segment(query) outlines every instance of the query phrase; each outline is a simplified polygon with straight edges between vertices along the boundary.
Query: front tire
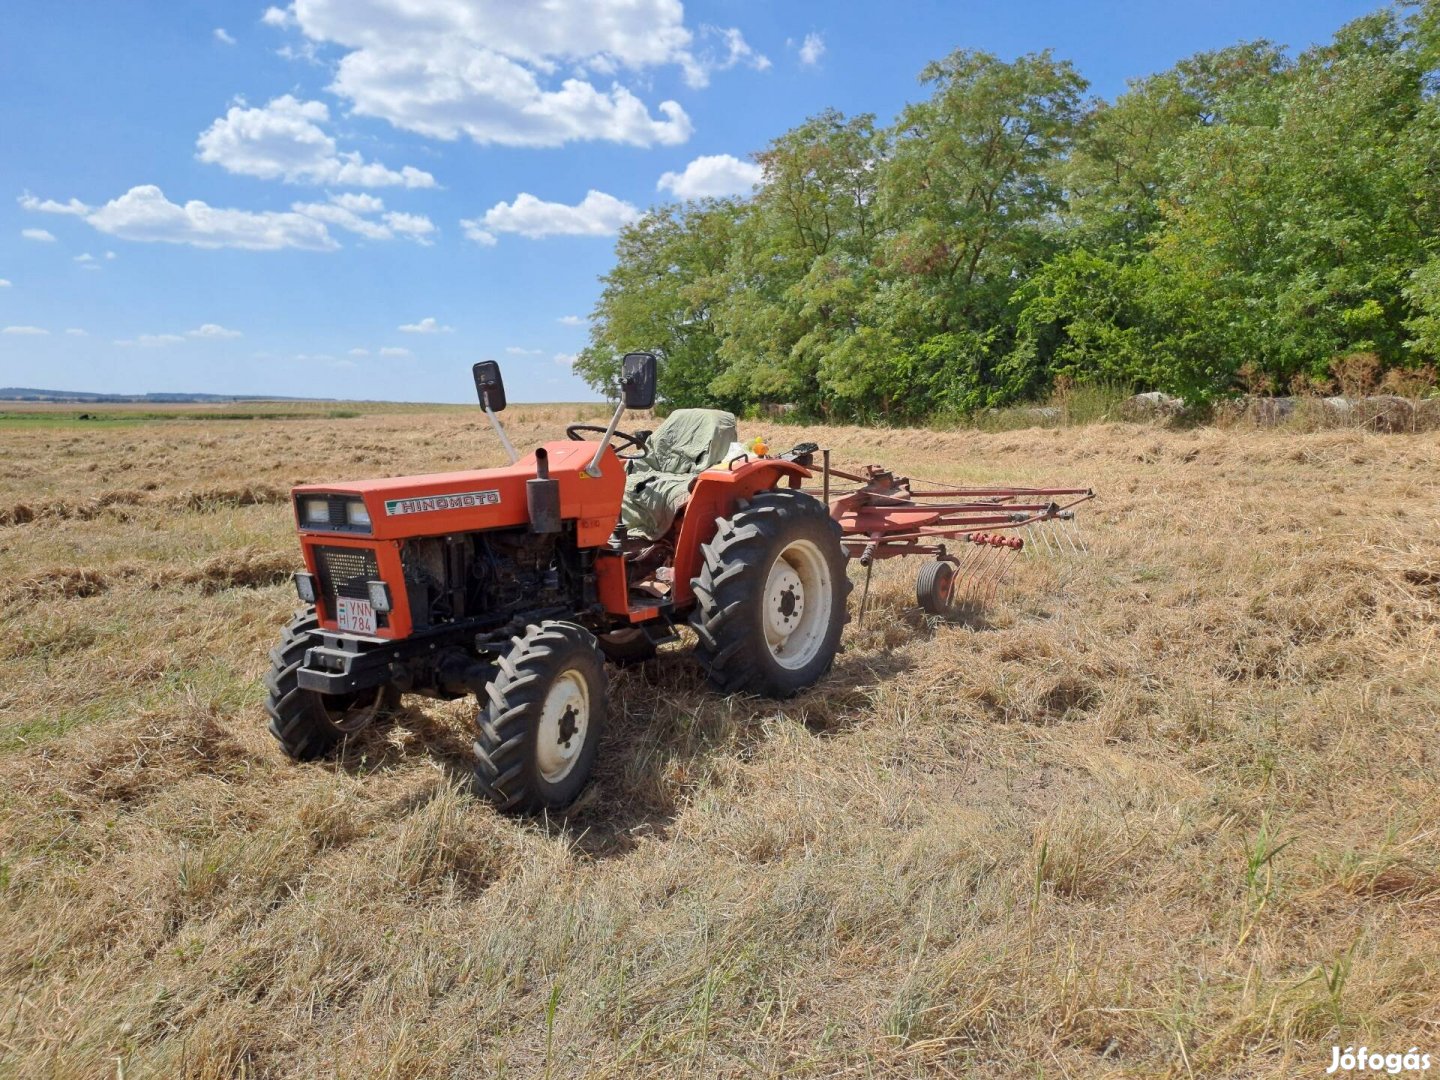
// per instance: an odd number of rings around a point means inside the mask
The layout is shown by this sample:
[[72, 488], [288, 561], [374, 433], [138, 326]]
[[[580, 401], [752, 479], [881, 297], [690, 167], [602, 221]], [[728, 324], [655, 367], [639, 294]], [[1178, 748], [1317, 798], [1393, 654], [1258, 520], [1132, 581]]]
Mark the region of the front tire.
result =
[[487, 688], [487, 699], [477, 721], [477, 783], [481, 793], [503, 811], [521, 813], [561, 810], [575, 800], [589, 779], [609, 706], [602, 654], [594, 636], [584, 628], [569, 622], [548, 621], [528, 627], [523, 635], [512, 639], [513, 648], [498, 660], [498, 675]]
[[847, 618], [846, 601], [852, 586], [846, 574], [840, 529], [821, 502], [801, 491], [777, 490], [756, 494], [730, 518], [720, 522], [714, 539], [702, 548], [704, 559], [700, 575], [691, 582], [698, 603], [690, 621], [699, 639], [697, 655], [713, 687], [724, 693], [744, 691], [775, 698], [786, 698], [816, 683], [832, 665]]
[[286, 755], [296, 761], [310, 761], [325, 755], [339, 742], [373, 723], [379, 716], [398, 707], [400, 694], [393, 687], [383, 686], [347, 695], [324, 695], [298, 687], [298, 672], [312, 643], [310, 634], [320, 627], [313, 608], [305, 608], [282, 631], [280, 641], [270, 654], [272, 666], [265, 679], [270, 732]]

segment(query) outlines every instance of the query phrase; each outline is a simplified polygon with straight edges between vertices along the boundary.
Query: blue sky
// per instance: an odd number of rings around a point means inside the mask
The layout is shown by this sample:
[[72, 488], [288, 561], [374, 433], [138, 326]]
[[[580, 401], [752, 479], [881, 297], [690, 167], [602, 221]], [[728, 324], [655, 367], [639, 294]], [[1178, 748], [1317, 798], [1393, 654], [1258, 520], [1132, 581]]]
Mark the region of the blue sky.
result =
[[0, 47], [0, 384], [113, 392], [188, 391], [439, 401], [470, 400], [468, 365], [482, 357], [501, 360], [512, 400], [585, 400], [594, 397], [570, 372], [620, 223], [660, 200], [741, 190], [754, 178], [748, 155], [774, 136], [827, 106], [889, 118], [920, 94], [915, 77], [924, 63], [959, 47], [984, 48], [1007, 58], [1047, 47], [1076, 63], [1097, 94], [1112, 98], [1130, 77], [1156, 72], [1195, 52], [1262, 36], [1301, 49], [1377, 4], [1334, 0], [1167, 3], [1024, 2], [766, 3], [755, 0], [552, 0], [544, 6], [501, 0], [304, 0], [287, 7], [248, 2], [189, 3], [8, 0]]

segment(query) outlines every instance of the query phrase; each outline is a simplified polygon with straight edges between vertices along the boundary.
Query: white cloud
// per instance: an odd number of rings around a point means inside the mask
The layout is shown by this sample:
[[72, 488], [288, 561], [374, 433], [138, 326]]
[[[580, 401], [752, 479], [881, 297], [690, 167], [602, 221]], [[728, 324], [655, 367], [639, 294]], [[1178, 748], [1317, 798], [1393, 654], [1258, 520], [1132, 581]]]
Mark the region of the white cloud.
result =
[[185, 336], [191, 338], [214, 339], [235, 339], [243, 336], [242, 332], [224, 327], [214, 323], [205, 323], [197, 328], [186, 332]]
[[365, 215], [379, 214], [384, 208], [384, 201], [370, 194], [348, 194], [332, 195], [329, 203], [294, 203], [291, 208], [296, 212], [375, 240], [388, 240], [400, 237], [427, 246], [434, 242], [429, 238], [438, 230], [426, 216], [392, 212], [383, 213], [378, 220]]
[[243, 102], [230, 107], [225, 116], [217, 119], [197, 139], [197, 157], [203, 162], [219, 165], [231, 173], [294, 183], [335, 184], [369, 187], [401, 185], [410, 188], [435, 187], [433, 175], [408, 165], [397, 171], [377, 162], [365, 162], [359, 152], [342, 152], [320, 125], [330, 122], [328, 106], [318, 101], [303, 101], [286, 94], [261, 107], [246, 107]]
[[0, 279], [0, 288], [8, 288], [12, 287], [12, 282], [7, 279]]
[[589, 236], [609, 236], [641, 215], [634, 205], [592, 188], [578, 205], [544, 201], [528, 193], [520, 193], [512, 203], [501, 202], [487, 211], [482, 218], [461, 221], [467, 236], [481, 243], [494, 243], [494, 233], [514, 233], [534, 239], [560, 235]]
[[88, 336], [88, 332], [80, 328], [68, 328], [64, 331], [67, 336], [78, 337], [84, 337]]
[[822, 35], [818, 33], [812, 32], [806, 35], [798, 50], [799, 61], [804, 66], [816, 66], [827, 51]]
[[[747, 44], [739, 30], [704, 27], [699, 36], [686, 26], [680, 0], [547, 0], [542, 14], [513, 0], [408, 0], [404, 4], [329, 0], [306, 0], [286, 9], [270, 8], [262, 20], [278, 28], [297, 24], [310, 46], [333, 43], [343, 49], [330, 91], [348, 100], [356, 114], [383, 119], [400, 128], [443, 140], [466, 136], [481, 144], [556, 146], [570, 141], [603, 140], [644, 146], [683, 143], [693, 128], [679, 102], [665, 99], [651, 109], [625, 81], [633, 74], [645, 85], [653, 68], [676, 67], [691, 87], [705, 86], [711, 72], [744, 64], [763, 70], [770, 62]], [[716, 49], [701, 47], [713, 38]]]
[[85, 220], [101, 232], [129, 240], [186, 244], [203, 248], [238, 248], [252, 250], [274, 250], [293, 248], [312, 250], [331, 250], [339, 247], [321, 222], [303, 214], [267, 211], [259, 212], [212, 207], [195, 199], [182, 206], [169, 201], [157, 185], [140, 185], [86, 215]]
[[35, 228], [22, 229], [20, 234], [23, 238], [39, 242], [52, 243], [56, 241], [55, 236], [46, 230]]
[[557, 353], [552, 357], [554, 364], [570, 369], [578, 358], [578, 354], [570, 353]]
[[401, 325], [398, 329], [402, 332], [420, 334], [446, 333], [453, 332], [453, 327], [446, 325], [440, 325], [434, 317], [426, 317], [415, 323]]
[[39, 327], [23, 325], [6, 326], [0, 333], [12, 335], [39, 336], [45, 336], [49, 334], [49, 330]]
[[21, 196], [18, 200], [23, 209], [28, 211], [81, 216], [87, 215], [92, 211], [91, 207], [73, 198], [64, 203], [49, 199], [41, 200], [27, 193]]
[[236, 45], [236, 39], [223, 28], [217, 27], [212, 31], [214, 39], [221, 44], [232, 45]]
[[164, 333], [162, 334], [142, 334], [133, 339], [114, 340], [113, 344], [122, 347], [131, 347], [135, 346], [148, 348], [162, 347], [185, 342], [185, 337], [176, 334]]
[[682, 172], [664, 172], [657, 184], [657, 190], [669, 190], [678, 198], [686, 200], [706, 198], [719, 198], [734, 195], [747, 195], [763, 178], [763, 169], [758, 165], [742, 161], [729, 154], [699, 156], [686, 165]]
[[369, 352], [366, 348], [350, 348], [348, 355], [356, 357], [364, 357], [369, 355]]
[[568, 326], [581, 326], [586, 324], [586, 320], [580, 316], [576, 315], [565, 315], [555, 320], [560, 324]]
[[86, 263], [95, 261], [95, 257], [87, 252], [73, 257], [75, 262]]
[[379, 350], [379, 356], [390, 358], [408, 358], [412, 356], [411, 349], [400, 347], [384, 347]]
[[517, 346], [508, 346], [504, 349], [507, 354], [519, 356], [536, 356], [543, 355], [544, 350], [540, 349], [530, 349]]
[[308, 354], [303, 353], [295, 355], [294, 360], [302, 362], [317, 362], [334, 363], [336, 358], [329, 354]]
[[483, 228], [479, 219], [462, 219], [460, 223], [465, 237], [474, 242], [483, 246], [496, 246], [497, 240], [494, 234]]
[[104, 256], [106, 260], [113, 260], [117, 258], [115, 251], [107, 250]]

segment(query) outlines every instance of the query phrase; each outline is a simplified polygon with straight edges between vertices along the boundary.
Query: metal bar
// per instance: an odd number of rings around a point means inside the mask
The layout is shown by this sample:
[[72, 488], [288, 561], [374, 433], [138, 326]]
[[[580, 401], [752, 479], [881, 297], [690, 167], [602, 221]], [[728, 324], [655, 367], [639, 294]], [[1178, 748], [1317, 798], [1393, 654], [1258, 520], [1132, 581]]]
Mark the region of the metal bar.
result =
[[600, 444], [594, 456], [584, 471], [585, 475], [594, 478], [601, 476], [599, 464], [605, 450], [608, 446], [618, 426], [619, 421], [625, 410], [623, 399], [617, 406], [616, 410], [609, 423]]

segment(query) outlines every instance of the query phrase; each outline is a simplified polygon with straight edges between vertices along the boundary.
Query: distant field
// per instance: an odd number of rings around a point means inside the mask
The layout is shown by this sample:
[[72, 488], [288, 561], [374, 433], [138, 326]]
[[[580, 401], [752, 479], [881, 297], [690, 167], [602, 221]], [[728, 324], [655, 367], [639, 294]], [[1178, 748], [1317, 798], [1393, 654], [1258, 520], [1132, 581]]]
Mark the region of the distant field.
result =
[[[556, 1076], [1320, 1076], [1335, 1045], [1440, 1054], [1440, 435], [1155, 428], [1114, 424], [985, 433], [741, 425], [777, 444], [816, 439], [845, 459], [955, 482], [1088, 483], [1101, 493], [1083, 524], [1093, 552], [1080, 573], [1042, 558], [1022, 563], [1012, 590], [976, 625], [934, 624], [914, 607], [914, 562], [881, 564], [867, 622], [850, 625], [836, 670], [817, 688], [786, 704], [708, 695], [683, 646], [612, 676], [612, 714], [593, 789], [564, 821], [520, 822], [498, 816], [466, 791], [473, 703], [412, 700], [396, 723], [361, 736], [338, 761], [300, 767], [284, 761], [265, 730], [260, 681], [277, 631], [296, 603], [288, 575], [299, 564], [286, 493], [294, 483], [500, 464], [503, 456], [481, 413], [465, 407], [282, 403], [250, 405], [0, 407], [0, 1077]], [[602, 408], [517, 406], [505, 415], [515, 444], [529, 445]]]

